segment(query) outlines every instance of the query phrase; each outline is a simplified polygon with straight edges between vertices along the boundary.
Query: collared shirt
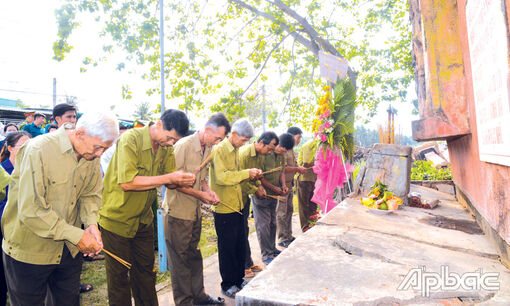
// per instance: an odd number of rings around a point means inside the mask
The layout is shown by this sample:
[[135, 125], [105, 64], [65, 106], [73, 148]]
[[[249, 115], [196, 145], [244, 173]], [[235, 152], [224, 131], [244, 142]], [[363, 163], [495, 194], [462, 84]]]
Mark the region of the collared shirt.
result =
[[41, 127], [36, 126], [34, 123], [30, 123], [32, 124], [28, 124], [23, 127], [23, 131], [25, 131], [31, 134], [34, 139], [36, 136], [43, 135], [44, 133], [44, 129]]
[[[285, 161], [287, 166], [292, 167], [297, 167], [298, 165], [296, 159], [296, 155], [294, 150], [288, 150], [285, 155]], [[285, 178], [286, 184], [289, 188], [295, 184], [293, 184], [295, 173], [296, 172], [286, 172], [285, 174]]]
[[118, 141], [117, 146], [103, 180], [104, 187], [102, 196], [103, 204], [99, 212], [99, 225], [109, 231], [126, 238], [134, 238], [140, 224], [151, 224], [153, 220], [152, 204], [157, 197], [157, 188], [145, 191], [123, 191], [119, 184], [132, 182], [136, 176], [158, 176], [175, 171], [175, 160], [173, 147], [159, 147], [155, 156], [148, 126], [138, 129], [132, 129], [122, 134]]
[[99, 159], [88, 161], [82, 158], [78, 161], [76, 155], [65, 128], [60, 128], [56, 132], [44, 135], [30, 140], [23, 145], [17, 153], [16, 160], [16, 166], [12, 174], [13, 181], [10, 185], [8, 201], [3, 213], [2, 224], [4, 238], [2, 247], [6, 254], [19, 261], [27, 263], [43, 265], [60, 263], [64, 243], [74, 258], [78, 253], [77, 244], [83, 236], [82, 223], [86, 227], [96, 223], [97, 212], [101, 203], [101, 193], [102, 183], [99, 168]]
[[[281, 170], [269, 173], [264, 175], [264, 177], [268, 182], [277, 187], [281, 187], [280, 177], [283, 170], [285, 166], [285, 159], [284, 155], [275, 154], [273, 151], [272, 153], [263, 157], [263, 167], [261, 171], [266, 172], [281, 166], [282, 168]], [[272, 195], [277, 195], [269, 189], [266, 189], [267, 194]]]
[[[240, 165], [241, 169], [254, 169], [252, 168], [262, 169], [263, 165], [263, 156], [257, 153], [255, 149], [255, 144], [249, 144], [244, 146], [239, 149], [239, 153]], [[260, 185], [260, 180], [253, 181], [249, 180], [242, 181], [242, 186], [243, 204], [247, 201], [249, 195], [254, 194], [257, 190]]]
[[[249, 169], [242, 170], [240, 166], [239, 155], [239, 150], [233, 147], [228, 138], [226, 138], [221, 142], [219, 143], [215, 151], [209, 170], [210, 184], [210, 188], [219, 196], [220, 200], [235, 209], [240, 211], [243, 207], [241, 182], [245, 180], [249, 179]], [[225, 214], [234, 212], [232, 209], [227, 207], [221, 203], [215, 206], [215, 212]]]
[[[211, 151], [210, 147], [205, 146], [204, 152], [197, 132], [192, 135], [186, 137], [178, 141], [174, 148], [176, 164], [176, 169], [186, 172], [193, 173], [198, 169], [201, 164], [209, 155]], [[192, 221], [201, 218], [201, 201], [193, 196], [171, 189], [167, 189], [163, 207], [168, 214], [175, 218]], [[197, 190], [202, 190], [202, 180], [207, 179], [208, 171], [208, 165], [205, 165], [200, 171], [196, 173], [196, 179], [193, 188]]]
[[[316, 152], [316, 148], [313, 140], [310, 140], [302, 146], [299, 152], [298, 158], [298, 162], [297, 160], [299, 166], [304, 166], [305, 163], [310, 163], [314, 161], [314, 157]], [[301, 181], [311, 181], [315, 182], [317, 180], [317, 176], [313, 171], [313, 169], [308, 169], [305, 174], [301, 174], [298, 176], [298, 180]]]

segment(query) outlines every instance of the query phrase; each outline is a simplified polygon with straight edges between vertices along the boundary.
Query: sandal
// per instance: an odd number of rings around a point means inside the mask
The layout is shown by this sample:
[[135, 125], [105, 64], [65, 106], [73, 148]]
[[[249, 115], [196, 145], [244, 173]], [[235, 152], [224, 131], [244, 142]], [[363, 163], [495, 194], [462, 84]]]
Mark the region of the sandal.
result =
[[208, 295], [206, 299], [195, 304], [196, 305], [220, 305], [224, 304], [225, 300], [225, 299], [221, 297], [213, 298], [212, 296]]
[[254, 264], [255, 265], [253, 265], [248, 269], [252, 269], [250, 270], [254, 272], [259, 272], [263, 271], [263, 268], [259, 266]]
[[79, 293], [84, 293], [89, 292], [93, 290], [93, 286], [89, 284], [80, 284], [79, 291]]
[[237, 286], [233, 285], [228, 289], [226, 291], [222, 289], [222, 294], [230, 298], [235, 298], [236, 293], [240, 291], [240, 290]]
[[255, 274], [252, 270], [251, 268], [247, 268], [249, 269], [245, 269], [245, 272], [244, 277], [247, 278], [251, 278], [255, 276]]

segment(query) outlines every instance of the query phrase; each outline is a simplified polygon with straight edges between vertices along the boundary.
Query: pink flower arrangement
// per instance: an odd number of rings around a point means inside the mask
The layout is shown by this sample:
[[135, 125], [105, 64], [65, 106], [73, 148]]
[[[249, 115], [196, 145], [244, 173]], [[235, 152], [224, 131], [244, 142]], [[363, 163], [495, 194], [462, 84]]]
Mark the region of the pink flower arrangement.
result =
[[328, 110], [326, 111], [322, 114], [320, 115], [319, 119], [322, 120], [328, 117], [331, 113], [331, 112], [332, 111]]
[[323, 134], [320, 134], [320, 138], [322, 142], [326, 142], [327, 140], [327, 136]]
[[331, 127], [331, 123], [327, 121], [323, 124], [324, 129], [327, 129]]

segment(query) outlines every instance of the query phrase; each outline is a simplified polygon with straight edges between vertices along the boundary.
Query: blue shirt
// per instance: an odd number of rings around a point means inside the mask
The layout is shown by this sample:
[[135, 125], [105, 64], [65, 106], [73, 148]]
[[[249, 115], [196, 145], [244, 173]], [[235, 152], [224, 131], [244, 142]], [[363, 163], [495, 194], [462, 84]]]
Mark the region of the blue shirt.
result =
[[34, 123], [30, 123], [32, 124], [28, 124], [23, 127], [23, 130], [31, 134], [33, 138], [40, 135], [44, 134], [44, 129], [36, 126]]
[[[6, 159], [5, 161], [1, 163], [1, 165], [8, 174], [11, 175], [14, 169], [14, 167], [9, 159]], [[2, 216], [4, 208], [6, 204], [8, 196], [8, 187], [10, 186], [6, 186], [5, 189], [6, 195], [4, 200], [0, 201], [0, 220]]]

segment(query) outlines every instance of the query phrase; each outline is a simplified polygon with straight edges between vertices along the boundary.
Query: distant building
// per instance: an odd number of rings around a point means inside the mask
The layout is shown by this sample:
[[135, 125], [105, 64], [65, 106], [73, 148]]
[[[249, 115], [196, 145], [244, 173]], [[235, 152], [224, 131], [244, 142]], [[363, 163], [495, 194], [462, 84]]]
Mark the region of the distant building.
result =
[[413, 122], [413, 138], [418, 141], [443, 140], [447, 141], [453, 175], [459, 201], [464, 204], [472, 211], [481, 227], [497, 248], [504, 264], [510, 268], [510, 88], [510, 35], [508, 26], [510, 22], [510, 0], [478, 0], [474, 1], [460, 0], [410, 0], [410, 15], [412, 23], [412, 40], [415, 63], [415, 72], [421, 119]]

